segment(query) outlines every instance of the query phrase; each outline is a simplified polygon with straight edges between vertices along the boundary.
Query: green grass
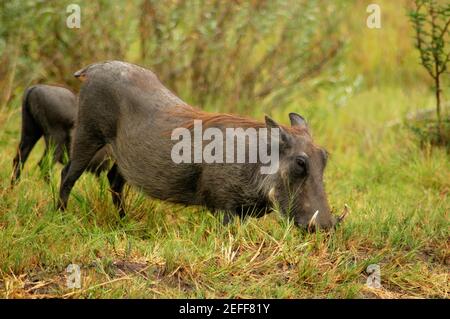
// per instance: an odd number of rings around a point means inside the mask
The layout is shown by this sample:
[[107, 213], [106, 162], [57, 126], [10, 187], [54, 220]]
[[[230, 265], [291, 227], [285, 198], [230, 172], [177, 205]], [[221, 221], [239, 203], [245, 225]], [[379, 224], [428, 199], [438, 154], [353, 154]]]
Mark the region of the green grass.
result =
[[[123, 221], [118, 218], [110, 199], [105, 175], [100, 181], [86, 173], [74, 188], [67, 213], [60, 213], [53, 209], [53, 198], [58, 186], [60, 166], [54, 169], [50, 186], [43, 181], [36, 165], [43, 148], [41, 143], [33, 152], [20, 183], [13, 189], [8, 188], [11, 164], [19, 134], [20, 113], [16, 110], [2, 113], [0, 176], [0, 269], [1, 273], [0, 292], [2, 297], [38, 297], [53, 296], [76, 297], [236, 297], [289, 298], [322, 297], [330, 298], [377, 297], [448, 297], [448, 250], [449, 226], [448, 221], [450, 180], [448, 155], [444, 149], [425, 147], [420, 149], [412, 133], [405, 129], [388, 129], [382, 126], [395, 102], [398, 114], [407, 109], [411, 100], [428, 100], [427, 93], [419, 91], [407, 96], [400, 90], [388, 88], [382, 91], [370, 90], [356, 94], [345, 107], [326, 111], [321, 118], [310, 119], [316, 138], [331, 151], [331, 160], [325, 177], [331, 204], [340, 210], [346, 202], [352, 209], [345, 224], [333, 233], [305, 234], [273, 214], [261, 219], [223, 227], [219, 220], [202, 208], [186, 208], [148, 199], [133, 190], [127, 190], [128, 215]], [[82, 266], [82, 290], [67, 289], [65, 283], [65, 269], [70, 262]], [[367, 265], [377, 263], [381, 268], [382, 290], [365, 286]]]
[[[0, 114], [0, 297], [13, 298], [63, 297], [68, 298], [184, 298], [306, 298], [311, 297], [334, 298], [449, 298], [449, 257], [450, 165], [448, 149], [419, 144], [415, 134], [405, 127], [387, 127], [389, 121], [402, 119], [406, 113], [434, 105], [426, 74], [418, 64], [418, 57], [413, 48], [404, 11], [389, 1], [380, 1], [383, 12], [383, 28], [377, 31], [364, 28], [366, 4], [357, 2], [348, 23], [349, 44], [345, 57], [345, 74], [351, 79], [359, 75], [363, 84], [350, 93], [341, 87], [321, 88], [311, 96], [299, 96], [295, 103], [273, 111], [273, 118], [288, 123], [287, 112], [297, 111], [308, 119], [316, 141], [327, 148], [331, 154], [325, 178], [330, 204], [339, 211], [346, 203], [352, 208], [346, 222], [333, 233], [303, 233], [274, 213], [258, 220], [252, 219], [225, 227], [206, 210], [195, 207], [185, 208], [150, 199], [132, 189], [127, 189], [126, 202], [129, 214], [121, 221], [112, 204], [105, 175], [99, 180], [88, 174], [83, 175], [72, 192], [66, 213], [54, 211], [54, 198], [59, 186], [60, 164], [52, 170], [51, 185], [44, 182], [36, 165], [43, 151], [42, 140], [32, 153], [19, 184], [13, 189], [9, 188], [12, 160], [18, 143], [20, 128], [19, 98]], [[66, 267], [72, 263], [80, 264], [82, 273], [82, 289], [66, 288]], [[381, 269], [381, 289], [366, 287], [366, 267], [377, 263]], [[253, 113], [262, 120], [263, 112], [255, 109]], [[346, 97], [338, 103], [336, 96]], [[443, 96], [449, 96], [448, 86]]]

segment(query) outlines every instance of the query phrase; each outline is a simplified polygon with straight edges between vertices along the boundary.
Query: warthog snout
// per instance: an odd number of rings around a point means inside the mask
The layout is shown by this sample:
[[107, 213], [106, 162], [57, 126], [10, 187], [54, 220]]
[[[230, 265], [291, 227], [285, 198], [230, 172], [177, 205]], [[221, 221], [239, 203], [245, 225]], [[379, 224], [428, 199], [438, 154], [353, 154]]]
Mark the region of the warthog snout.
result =
[[319, 217], [320, 211], [316, 210], [306, 225], [304, 223], [296, 221], [295, 224], [300, 227], [306, 227], [307, 230], [311, 232], [318, 230], [316, 229], [321, 229], [328, 230], [336, 227], [343, 222], [349, 211], [349, 208], [347, 204], [345, 204], [343, 213], [338, 217], [331, 215], [329, 222], [330, 223], [320, 223], [320, 215]]

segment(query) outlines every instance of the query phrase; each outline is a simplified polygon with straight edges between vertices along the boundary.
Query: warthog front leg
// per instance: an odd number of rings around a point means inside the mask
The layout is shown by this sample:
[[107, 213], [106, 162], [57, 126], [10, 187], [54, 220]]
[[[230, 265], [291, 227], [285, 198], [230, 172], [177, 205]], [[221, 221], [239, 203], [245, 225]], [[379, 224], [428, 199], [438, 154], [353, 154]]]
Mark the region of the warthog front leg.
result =
[[70, 161], [64, 168], [61, 174], [61, 181], [58, 205], [57, 204], [57, 209], [64, 210], [67, 206], [68, 198], [75, 183], [87, 167], [92, 159], [100, 148], [106, 145], [92, 134], [92, 133], [80, 126], [77, 130], [74, 141]]

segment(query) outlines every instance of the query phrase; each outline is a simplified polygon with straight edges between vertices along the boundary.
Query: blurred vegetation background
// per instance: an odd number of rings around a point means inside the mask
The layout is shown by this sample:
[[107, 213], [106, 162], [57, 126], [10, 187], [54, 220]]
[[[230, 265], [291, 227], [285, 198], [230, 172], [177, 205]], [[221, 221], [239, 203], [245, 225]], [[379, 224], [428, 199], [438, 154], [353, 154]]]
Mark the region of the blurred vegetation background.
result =
[[[419, 58], [413, 47], [413, 32], [405, 16], [412, 1], [380, 1], [383, 28], [371, 30], [366, 26], [366, 8], [370, 1], [317, 0], [273, 1], [266, 0], [234, 1], [212, 0], [208, 1], [190, 0], [157, 1], [153, 0], [77, 1], [81, 9], [81, 28], [70, 29], [65, 25], [69, 14], [65, 8], [74, 1], [6, 0], [0, 3], [0, 109], [16, 103], [9, 103], [19, 98], [25, 87], [38, 82], [63, 84], [77, 90], [80, 84], [71, 75], [77, 70], [91, 63], [108, 59], [125, 60], [142, 65], [155, 71], [164, 83], [190, 103], [207, 109], [252, 114], [284, 109], [292, 102], [308, 104], [320, 94], [326, 92], [331, 105], [342, 106], [356, 90], [363, 88], [402, 86], [411, 88], [421, 83], [432, 84], [418, 64]], [[411, 105], [412, 109], [426, 107], [422, 105]], [[357, 11], [361, 13], [357, 19], [352, 18]]]
[[302, 82], [315, 77], [330, 64], [335, 62], [344, 42], [339, 35], [338, 25], [342, 17], [343, 1], [178, 1], [156, 1], [150, 0], [120, 1], [78, 1], [81, 8], [81, 29], [66, 28], [66, 6], [74, 1], [3, 1], [0, 6], [1, 14], [0, 46], [3, 100], [5, 104], [25, 86], [37, 82], [55, 82], [69, 85], [76, 88], [78, 84], [71, 75], [74, 71], [92, 62], [110, 59], [125, 60], [143, 65], [154, 70], [167, 85], [194, 104], [214, 104], [217, 100], [225, 110], [233, 111], [260, 102], [273, 107], [288, 102]]

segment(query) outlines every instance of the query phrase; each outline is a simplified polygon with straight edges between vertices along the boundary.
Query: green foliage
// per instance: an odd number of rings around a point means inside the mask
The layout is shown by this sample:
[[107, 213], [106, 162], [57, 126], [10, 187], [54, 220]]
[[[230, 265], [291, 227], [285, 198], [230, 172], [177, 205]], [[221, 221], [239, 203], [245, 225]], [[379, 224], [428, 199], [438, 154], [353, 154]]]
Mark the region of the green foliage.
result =
[[[166, 84], [193, 104], [219, 106], [215, 101], [220, 100], [222, 109], [247, 111], [241, 108], [255, 103], [278, 107], [291, 101], [300, 84], [307, 80], [320, 78], [320, 73], [333, 64], [342, 46], [338, 33], [338, 24], [341, 18], [342, 1], [258, 1], [153, 1], [78, 1], [81, 8], [81, 29], [70, 29], [66, 27], [66, 7], [71, 1], [6, 1], [1, 4], [0, 48], [6, 46], [15, 52], [14, 59], [17, 65], [12, 85], [12, 91], [35, 82], [56, 82], [77, 88], [79, 84], [71, 75], [78, 69], [91, 63], [107, 59], [128, 60], [145, 66], [155, 71]], [[5, 60], [7, 52], [3, 50]]]
[[[446, 147], [449, 152], [450, 150], [450, 118], [448, 117], [443, 119], [440, 123], [436, 120], [430, 119], [425, 119], [413, 121], [409, 123], [406, 123], [406, 126], [410, 128], [415, 134], [422, 145], [429, 143], [433, 145], [442, 145]], [[439, 126], [442, 130], [437, 130]]]
[[251, 103], [261, 104], [266, 97], [272, 97], [269, 102], [283, 104], [289, 101], [294, 91], [300, 83], [310, 77], [316, 77], [326, 64], [336, 56], [341, 46], [338, 36], [338, 23], [341, 16], [335, 12], [342, 6], [341, 2], [317, 1], [262, 1], [244, 2], [222, 1], [187, 1], [180, 5], [177, 1], [170, 4], [147, 0], [142, 5], [140, 21], [141, 33], [141, 59], [147, 65], [151, 65], [170, 86], [191, 96], [193, 102], [201, 105], [210, 104], [217, 100], [226, 101], [225, 110], [235, 110], [240, 105], [249, 107]]
[[78, 84], [72, 76], [73, 72], [86, 65], [102, 59], [124, 59], [126, 51], [131, 40], [127, 23], [129, 19], [125, 20], [115, 19], [121, 15], [122, 9], [108, 1], [97, 1], [87, 6], [88, 1], [81, 3], [81, 29], [69, 29], [66, 25], [66, 19], [69, 14], [65, 10], [70, 1], [6, 1], [2, 3], [0, 20], [3, 27], [0, 32], [0, 37], [9, 49], [16, 52], [17, 66], [16, 76], [14, 80], [14, 87], [23, 87], [36, 82], [58, 83], [76, 87]]
[[450, 4], [440, 4], [435, 0], [416, 0], [414, 10], [410, 11], [409, 15], [416, 32], [416, 48], [420, 51], [421, 63], [433, 78], [447, 71], [447, 62], [450, 61], [450, 51], [445, 51], [445, 45], [448, 44], [449, 38], [450, 12]]
[[[447, 47], [450, 40], [450, 4], [444, 1], [428, 0], [415, 0], [415, 5], [414, 9], [410, 11], [409, 15], [416, 32], [416, 46], [420, 53], [421, 63], [425, 68], [434, 81], [435, 87], [437, 123], [436, 122], [437, 140], [438, 143], [448, 143], [448, 140], [444, 140], [446, 132], [442, 130], [441, 107], [441, 75], [449, 73], [447, 70], [450, 59], [450, 51]], [[431, 124], [431, 121], [426, 124]]]

